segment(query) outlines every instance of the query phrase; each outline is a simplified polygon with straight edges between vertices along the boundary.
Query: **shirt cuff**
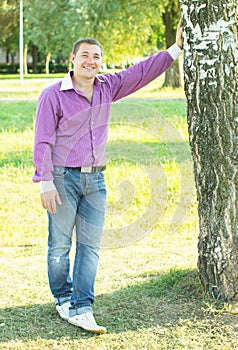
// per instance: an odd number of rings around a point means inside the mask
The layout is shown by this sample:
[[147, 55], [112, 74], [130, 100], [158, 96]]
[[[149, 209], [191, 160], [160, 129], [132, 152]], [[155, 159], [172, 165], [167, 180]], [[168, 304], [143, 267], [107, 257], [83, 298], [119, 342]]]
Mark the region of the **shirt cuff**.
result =
[[182, 52], [182, 51], [179, 46], [176, 43], [174, 44], [170, 47], [167, 50], [167, 51], [173, 59], [174, 60], [178, 58]]
[[56, 188], [53, 182], [54, 181], [41, 181], [40, 186], [40, 192], [41, 194], [47, 192], [51, 191], [56, 190]]

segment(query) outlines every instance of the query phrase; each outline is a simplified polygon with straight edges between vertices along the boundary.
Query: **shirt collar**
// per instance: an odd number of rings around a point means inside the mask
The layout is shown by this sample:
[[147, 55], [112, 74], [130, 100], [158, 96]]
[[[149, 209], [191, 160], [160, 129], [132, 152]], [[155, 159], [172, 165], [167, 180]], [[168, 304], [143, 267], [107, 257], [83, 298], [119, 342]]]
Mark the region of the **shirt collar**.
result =
[[[68, 73], [63, 79], [61, 83], [60, 91], [63, 91], [70, 90], [74, 89], [74, 84], [73, 86], [72, 78], [73, 70], [72, 70], [68, 72]], [[95, 80], [95, 84], [99, 83], [103, 83], [106, 81], [104, 80], [103, 80], [101, 76], [96, 76]]]

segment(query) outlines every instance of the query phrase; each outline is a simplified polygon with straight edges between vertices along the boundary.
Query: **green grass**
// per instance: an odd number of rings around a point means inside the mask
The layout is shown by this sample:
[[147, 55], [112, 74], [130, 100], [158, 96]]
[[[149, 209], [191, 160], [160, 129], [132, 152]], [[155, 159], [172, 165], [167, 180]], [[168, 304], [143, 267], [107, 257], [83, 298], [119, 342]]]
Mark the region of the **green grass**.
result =
[[[32, 74], [24, 75], [23, 80], [23, 81], [35, 79], [41, 80], [39, 79], [50, 79], [61, 78], [66, 74], [62, 73], [52, 74], [47, 75], [43, 73], [39, 74]], [[9, 81], [13, 80], [18, 81], [20, 80], [20, 74], [0, 74], [0, 81], [4, 81], [5, 80]]]
[[198, 224], [195, 195], [186, 121], [186, 108], [184, 99], [163, 100], [134, 98], [113, 105], [107, 152], [108, 158], [108, 168], [105, 173], [108, 191], [108, 205], [100, 264], [95, 287], [96, 296], [95, 309], [96, 320], [108, 328], [108, 333], [101, 336], [92, 335], [77, 328], [60, 319], [56, 313], [48, 285], [46, 267], [47, 233], [47, 220], [39, 199], [39, 186], [31, 181], [34, 170], [32, 163], [33, 125], [36, 103], [32, 101], [0, 102], [0, 123], [1, 127], [0, 150], [0, 183], [1, 189], [0, 212], [0, 262], [1, 283], [0, 288], [0, 349], [55, 349], [59, 350], [86, 349], [98, 350], [119, 349], [173, 350], [178, 349], [234, 349], [238, 347], [237, 337], [238, 332], [236, 311], [231, 306], [211, 300], [203, 294], [196, 269]]
[[28, 103], [21, 101], [16, 102], [8, 102], [0, 103], [1, 112], [0, 127], [3, 132], [11, 130], [22, 131], [28, 128], [32, 129], [34, 121], [36, 108], [36, 102]]

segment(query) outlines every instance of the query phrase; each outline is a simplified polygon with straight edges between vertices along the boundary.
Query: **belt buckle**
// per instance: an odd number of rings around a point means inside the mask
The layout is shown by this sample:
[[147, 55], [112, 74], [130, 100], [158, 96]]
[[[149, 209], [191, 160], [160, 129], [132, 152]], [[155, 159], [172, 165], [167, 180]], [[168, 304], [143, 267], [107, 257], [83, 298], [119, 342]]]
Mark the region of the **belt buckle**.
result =
[[92, 167], [90, 166], [83, 166], [85, 167], [81, 167], [81, 173], [91, 173], [92, 171]]

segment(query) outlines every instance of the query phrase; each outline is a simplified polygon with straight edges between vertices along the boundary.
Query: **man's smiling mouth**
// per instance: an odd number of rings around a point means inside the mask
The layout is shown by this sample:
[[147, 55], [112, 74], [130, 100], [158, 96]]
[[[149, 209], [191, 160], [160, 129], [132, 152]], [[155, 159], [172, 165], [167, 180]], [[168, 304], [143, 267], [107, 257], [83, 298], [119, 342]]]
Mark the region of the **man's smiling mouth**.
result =
[[91, 70], [96, 69], [94, 67], [88, 66], [83, 66], [83, 68], [87, 70]]

